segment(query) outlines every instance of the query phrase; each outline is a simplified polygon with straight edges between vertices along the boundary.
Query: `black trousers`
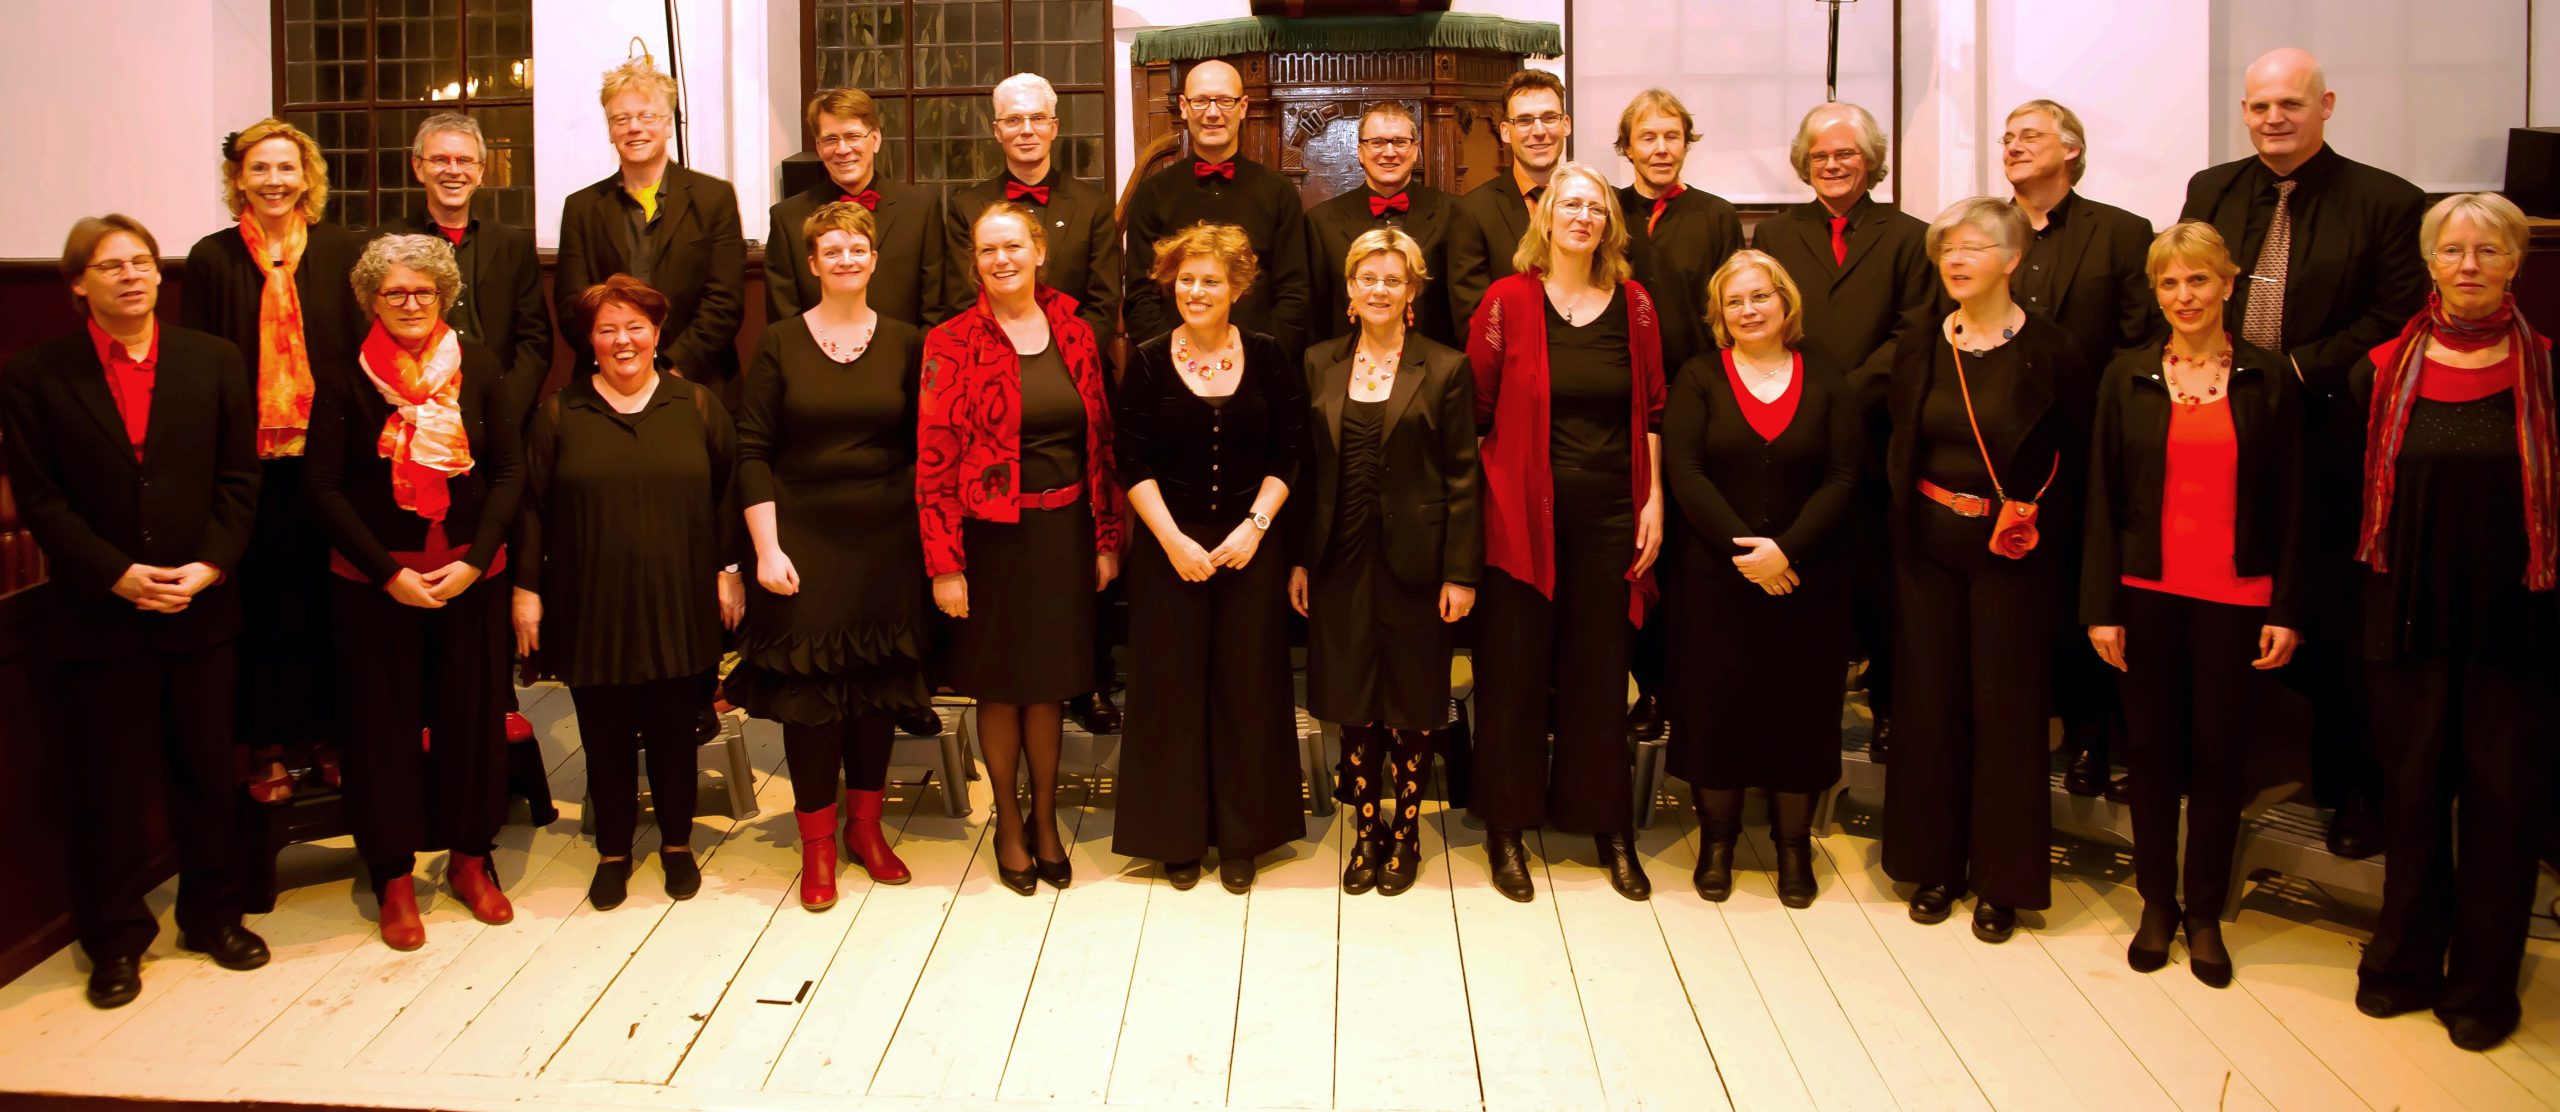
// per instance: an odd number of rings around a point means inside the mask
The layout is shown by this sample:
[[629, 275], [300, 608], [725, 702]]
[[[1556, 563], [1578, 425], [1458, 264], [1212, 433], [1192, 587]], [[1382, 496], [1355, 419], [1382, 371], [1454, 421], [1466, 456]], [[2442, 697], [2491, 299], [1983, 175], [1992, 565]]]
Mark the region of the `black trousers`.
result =
[[292, 746], [335, 743], [342, 722], [333, 623], [328, 612], [332, 581], [326, 532], [310, 502], [304, 482], [305, 460], [299, 456], [265, 460], [250, 545], [233, 572], [241, 590], [244, 620], [237, 650], [236, 744], [243, 747]]
[[654, 808], [663, 847], [688, 846], [696, 808], [698, 762], [695, 730], [699, 712], [712, 691], [713, 673], [707, 673], [638, 683], [574, 687], [570, 688], [586, 758], [590, 800], [595, 812], [596, 843], [600, 856], [626, 856], [631, 850], [637, 824], [638, 769], [645, 753]]
[[2181, 786], [2187, 796], [2183, 908], [2191, 919], [2219, 918], [2226, 902], [2241, 812], [2246, 801], [2245, 752], [2255, 734], [2256, 713], [2273, 699], [2274, 676], [2253, 667], [2265, 608], [2222, 604], [2144, 589], [2123, 591], [2128, 669], [2118, 681], [2127, 723], [2127, 762], [2132, 773], [2135, 885], [2148, 905], [2180, 905], [2179, 812]]
[[1630, 584], [1623, 578], [1634, 556], [1634, 512], [1627, 473], [1557, 469], [1555, 473], [1555, 597], [1496, 569], [1487, 568], [1477, 606], [1475, 761], [1468, 807], [1488, 827], [1520, 831], [1550, 824], [1566, 832], [1590, 834], [1633, 829], [1632, 757], [1625, 728], [1626, 692], [1634, 629], [1628, 618]]
[[243, 863], [234, 818], [239, 796], [231, 751], [237, 678], [235, 646], [228, 644], [195, 652], [135, 656], [108, 662], [61, 663], [52, 672], [59, 715], [54, 737], [69, 755], [76, 782], [93, 790], [70, 808], [72, 894], [80, 942], [92, 960], [143, 955], [158, 932], [156, 920], [144, 901], [150, 850], [148, 807], [157, 793], [181, 860], [175, 916], [181, 931], [193, 934], [240, 922]]
[[1891, 546], [1884, 526], [1889, 504], [1880, 489], [1870, 493], [1863, 485], [1852, 507], [1862, 520], [1847, 525], [1852, 550], [1845, 557], [1851, 584], [1850, 622], [1856, 652], [1868, 662], [1859, 679], [1867, 693], [1869, 707], [1878, 719], [1890, 719], [1894, 702], [1894, 594], [1896, 581]]
[[2040, 550], [2016, 561], [1989, 553], [1990, 518], [1966, 519], [1930, 502], [1914, 508], [1913, 537], [1896, 556], [1899, 648], [1893, 745], [1883, 826], [1883, 864], [1890, 877], [1907, 883], [1969, 888], [1991, 904], [2016, 909], [2049, 907], [2049, 709], [2060, 577], [2068, 571], [2051, 551]]
[[[814, 812], [839, 803], [839, 773], [845, 788], [864, 791], [883, 791], [894, 739], [895, 713], [875, 711], [821, 725], [807, 726], [785, 722], [782, 726], [787, 768], [797, 811]], [[652, 767], [653, 785], [658, 776]]]
[[[1662, 713], [1667, 716], [1672, 715], [1675, 696], [1669, 683], [1672, 672], [1673, 647], [1667, 632], [1671, 624], [1667, 619], [1650, 620], [1632, 631], [1629, 669], [1641, 694], [1657, 699]], [[1674, 540], [1686, 532], [1676, 527], [1675, 510], [1665, 516], [1667, 524], [1661, 551], [1656, 562], [1656, 581], [1661, 594], [1656, 603], [1656, 614], [1665, 616], [1677, 612], [1678, 594], [1683, 588], [1682, 577], [1673, 570], [1682, 566], [1676, 548], [1684, 542]]]
[[329, 587], [344, 698], [343, 782], [349, 826], [376, 888], [410, 873], [417, 853], [441, 849], [486, 856], [505, 817], [507, 760], [503, 717], [509, 707], [512, 637], [509, 576], [484, 577], [437, 610], [399, 604], [380, 588], [331, 574]]
[[2560, 700], [2552, 678], [2560, 663], [2549, 657], [2503, 658], [2480, 655], [2436, 655], [2368, 666], [2376, 746], [2388, 776], [2384, 816], [2387, 867], [2382, 910], [2358, 971], [2363, 984], [2412, 993], [2436, 993], [2436, 1014], [2511, 1020], [2518, 1014], [2517, 984], [2537, 876], [2537, 852], [2552, 800], [2553, 747], [2549, 731]]
[[[1134, 858], [1169, 861], [1198, 860], [1212, 845], [1227, 859], [1259, 855], [1304, 835], [1301, 784], [1287, 637], [1286, 555], [1276, 526], [1244, 569], [1221, 569], [1204, 583], [1182, 581], [1150, 531], [1140, 527], [1127, 560], [1130, 656], [1114, 852]], [[1215, 548], [1234, 525], [1185, 524], [1184, 532], [1205, 548]]]

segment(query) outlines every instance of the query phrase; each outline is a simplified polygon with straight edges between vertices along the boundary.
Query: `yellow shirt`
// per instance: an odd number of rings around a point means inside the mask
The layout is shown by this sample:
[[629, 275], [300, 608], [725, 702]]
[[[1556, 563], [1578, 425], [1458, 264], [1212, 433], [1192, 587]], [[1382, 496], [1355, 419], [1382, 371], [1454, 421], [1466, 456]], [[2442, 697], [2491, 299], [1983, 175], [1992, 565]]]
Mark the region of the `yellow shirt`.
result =
[[663, 182], [658, 182], [642, 188], [634, 188], [626, 187], [626, 192], [642, 206], [646, 218], [654, 221], [658, 207], [658, 200]]

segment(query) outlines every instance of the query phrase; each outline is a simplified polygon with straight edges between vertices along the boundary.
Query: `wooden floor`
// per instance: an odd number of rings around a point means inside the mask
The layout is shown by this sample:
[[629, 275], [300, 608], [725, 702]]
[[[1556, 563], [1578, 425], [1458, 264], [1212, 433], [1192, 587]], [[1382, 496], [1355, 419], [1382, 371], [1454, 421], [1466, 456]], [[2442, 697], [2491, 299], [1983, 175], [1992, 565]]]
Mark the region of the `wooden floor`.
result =
[[[1209, 882], [1183, 893], [1110, 851], [1113, 779], [1087, 759], [1065, 790], [1077, 885], [1024, 900], [994, 883], [984, 781], [973, 821], [950, 820], [920, 782], [894, 787], [892, 823], [914, 883], [876, 887], [849, 870], [838, 907], [812, 915], [796, 905], [797, 856], [777, 731], [751, 728], [759, 818], [701, 821], [702, 894], [671, 905], [646, 866], [621, 909], [597, 913], [582, 901], [596, 855], [572, 816], [547, 830], [507, 829], [499, 858], [519, 915], [508, 927], [481, 927], [446, 894], [429, 907], [427, 947], [400, 955], [379, 944], [348, 848], [298, 847], [288, 867], [310, 879], [254, 924], [277, 955], [265, 970], [235, 975], [157, 944], [139, 1003], [110, 1013], [88, 1007], [70, 951], [0, 990], [0, 1089], [155, 1097], [450, 1108], [916, 1108], [1005, 1104], [1389, 1109], [2062, 1108], [2494, 1109], [2560, 1107], [2560, 943], [2533, 943], [2523, 1033], [2486, 1056], [2456, 1051], [2424, 1014], [2374, 1022], [2350, 1004], [2364, 912], [2310, 890], [2260, 889], [2228, 932], [2240, 969], [2233, 989], [2205, 989], [2178, 964], [2144, 977], [2122, 962], [2135, 898], [2120, 854], [2092, 847], [2059, 847], [2055, 907], [2002, 947], [1974, 942], [1962, 914], [1935, 928], [1911, 924], [1882, 874], [1868, 816], [1818, 839], [1819, 901], [1791, 912], [1774, 898], [1765, 836], [1748, 839], [1737, 894], [1719, 906], [1691, 894], [1695, 818], [1674, 807], [1640, 840], [1658, 895], [1643, 905], [1613, 894], [1585, 839], [1545, 834], [1538, 902], [1513, 905], [1486, 882], [1481, 833], [1434, 804], [1426, 811], [1424, 881], [1400, 898], [1338, 894], [1347, 818], [1309, 819], [1307, 836], [1242, 899]], [[564, 801], [580, 797], [584, 772], [564, 691], [527, 690]]]

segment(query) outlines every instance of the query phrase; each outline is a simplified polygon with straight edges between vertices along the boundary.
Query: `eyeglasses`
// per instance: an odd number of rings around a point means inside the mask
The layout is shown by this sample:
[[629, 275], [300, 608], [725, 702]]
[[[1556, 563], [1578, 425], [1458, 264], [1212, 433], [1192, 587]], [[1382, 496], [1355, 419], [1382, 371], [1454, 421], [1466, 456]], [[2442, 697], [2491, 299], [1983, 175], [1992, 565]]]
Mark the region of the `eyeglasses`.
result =
[[1567, 219], [1589, 217], [1605, 221], [1607, 216], [1607, 208], [1604, 202], [1577, 200], [1567, 200], [1556, 203], [1555, 210], [1558, 216]]
[[1835, 164], [1847, 165], [1864, 161], [1864, 153], [1854, 150], [1847, 151], [1813, 152], [1807, 155], [1808, 164], [1815, 166]]
[[1231, 96], [1205, 96], [1203, 97], [1183, 97], [1184, 102], [1193, 112], [1202, 112], [1214, 107], [1223, 112], [1234, 112], [1243, 102], [1244, 98]]
[[438, 171], [475, 169], [482, 165], [482, 159], [470, 156], [432, 156], [419, 159], [433, 169]]
[[864, 140], [872, 138], [878, 133], [867, 130], [852, 130], [821, 135], [818, 139], [817, 146], [821, 151], [831, 151], [843, 149], [850, 149]]
[[2035, 129], [2023, 129], [2018, 131], [2006, 133], [2002, 136], [2000, 142], [2002, 146], [2017, 144], [2035, 145], [2040, 143], [2048, 137], [2046, 133]]
[[438, 290], [430, 289], [403, 289], [399, 290], [380, 290], [376, 296], [385, 303], [397, 307], [425, 306], [434, 304], [439, 298]]
[[622, 129], [636, 124], [649, 127], [655, 127], [666, 123], [670, 118], [669, 114], [651, 112], [647, 113], [625, 113], [608, 116], [608, 125], [615, 129]]
[[1054, 125], [1058, 121], [1058, 117], [1046, 113], [1024, 115], [1020, 114], [1001, 117], [995, 120], [996, 126], [1002, 130], [1013, 131]]
[[1412, 137], [1369, 137], [1359, 140], [1359, 144], [1372, 153], [1403, 152], [1411, 150], [1418, 145], [1418, 140]]
[[1988, 256], [1999, 250], [1998, 245], [1969, 243], [1944, 245], [1941, 249], [1941, 256], [1950, 258], [1959, 256], [1977, 258]]
[[1724, 302], [1724, 309], [1731, 310], [1741, 308], [1747, 305], [1753, 308], [1765, 308], [1777, 299], [1772, 291], [1759, 291], [1744, 297], [1729, 297]]
[[1357, 276], [1353, 283], [1358, 287], [1365, 290], [1382, 288], [1390, 292], [1400, 292], [1407, 286], [1407, 279], [1401, 275], [1382, 276], [1374, 273], [1365, 273]]
[[87, 265], [86, 270], [106, 277], [115, 278], [131, 274], [150, 274], [157, 270], [156, 259], [148, 255], [140, 255], [125, 259], [108, 260]]
[[1567, 117], [1561, 112], [1547, 112], [1534, 115], [1524, 115], [1508, 117], [1503, 121], [1517, 128], [1526, 128], [1536, 126], [1551, 129], [1555, 128]]
[[2514, 253], [2493, 245], [2485, 245], [2475, 248], [2467, 248], [2451, 245], [2442, 245], [2432, 255], [2438, 263], [2448, 266], [2458, 266], [2467, 255], [2484, 268], [2494, 267], [2514, 257]]

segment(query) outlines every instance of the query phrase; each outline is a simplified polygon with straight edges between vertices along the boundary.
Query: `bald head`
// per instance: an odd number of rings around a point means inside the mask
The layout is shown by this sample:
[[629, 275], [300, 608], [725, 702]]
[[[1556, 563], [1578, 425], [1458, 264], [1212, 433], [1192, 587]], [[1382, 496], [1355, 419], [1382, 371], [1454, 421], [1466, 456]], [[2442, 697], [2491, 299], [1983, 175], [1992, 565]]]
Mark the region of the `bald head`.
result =
[[2280, 175], [2288, 175], [2320, 151], [2325, 141], [2325, 124], [2334, 110], [2335, 94], [2326, 87], [2325, 74], [2315, 56], [2298, 48], [2279, 48], [2258, 57], [2244, 72], [2243, 110], [2253, 146], [2266, 166]]
[[1246, 110], [1241, 75], [1231, 64], [1213, 58], [1194, 65], [1185, 75], [1181, 108], [1195, 157], [1214, 163], [1234, 158], [1240, 143], [1240, 124]]
[[1195, 64], [1186, 74], [1184, 92], [1185, 96], [1241, 96], [1243, 89], [1241, 75], [1232, 65], [1222, 60], [1212, 59]]

